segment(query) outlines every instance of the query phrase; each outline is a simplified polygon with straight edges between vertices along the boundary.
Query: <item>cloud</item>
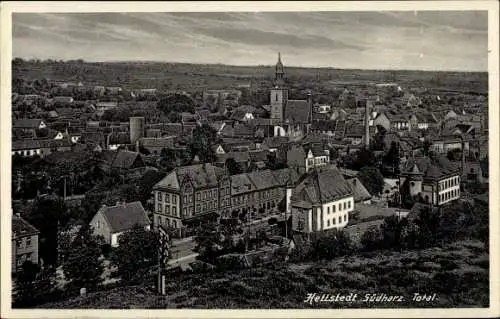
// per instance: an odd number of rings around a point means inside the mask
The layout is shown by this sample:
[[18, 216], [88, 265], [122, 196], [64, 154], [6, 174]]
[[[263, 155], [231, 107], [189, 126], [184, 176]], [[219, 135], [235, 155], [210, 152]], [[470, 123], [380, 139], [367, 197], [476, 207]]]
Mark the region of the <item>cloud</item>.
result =
[[27, 58], [82, 58], [88, 60], [124, 60], [143, 59], [163, 61], [201, 63], [225, 63], [243, 65], [274, 63], [277, 51], [282, 51], [286, 64], [300, 66], [355, 68], [415, 68], [441, 70], [487, 70], [487, 12], [471, 11], [409, 12], [263, 12], [133, 13], [13, 13], [13, 55]]

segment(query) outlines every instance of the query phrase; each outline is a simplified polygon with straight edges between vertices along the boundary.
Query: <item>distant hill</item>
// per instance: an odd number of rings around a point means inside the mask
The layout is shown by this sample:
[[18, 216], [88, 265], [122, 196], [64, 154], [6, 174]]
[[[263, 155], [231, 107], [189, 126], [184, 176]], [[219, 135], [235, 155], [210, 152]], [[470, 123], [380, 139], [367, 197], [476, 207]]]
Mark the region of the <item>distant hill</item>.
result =
[[[23, 78], [29, 80], [40, 79], [44, 78], [59, 81], [80, 81], [86, 84], [93, 85], [121, 86], [127, 89], [138, 88], [179, 89], [187, 90], [197, 88], [223, 88], [235, 86], [235, 84], [252, 82], [253, 87], [269, 86], [274, 76], [274, 66], [235, 66], [216, 64], [194, 64], [150, 62], [95, 62], [73, 61], [64, 62], [60, 61], [28, 61], [16, 59], [13, 62], [13, 78]], [[487, 94], [488, 86], [488, 76], [486, 72], [449, 72], [374, 70], [360, 70], [325, 68], [309, 68], [285, 67], [286, 76], [290, 82], [297, 82], [320, 83], [324, 85], [339, 86], [356, 84], [365, 85], [383, 82], [396, 82], [401, 85], [414, 87], [423, 86], [431, 86], [435, 88], [446, 89]]]

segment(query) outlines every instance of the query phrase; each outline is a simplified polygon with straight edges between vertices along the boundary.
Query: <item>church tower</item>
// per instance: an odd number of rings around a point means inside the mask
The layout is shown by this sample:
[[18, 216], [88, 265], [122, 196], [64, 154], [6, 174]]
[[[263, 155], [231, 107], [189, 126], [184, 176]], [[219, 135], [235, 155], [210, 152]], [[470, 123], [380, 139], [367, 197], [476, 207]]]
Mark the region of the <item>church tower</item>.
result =
[[279, 52], [278, 57], [278, 61], [276, 65], [274, 85], [270, 93], [271, 119], [277, 119], [281, 123], [283, 120], [285, 107], [287, 103], [288, 99], [288, 91], [285, 87], [284, 76], [284, 67], [281, 60], [281, 56]]

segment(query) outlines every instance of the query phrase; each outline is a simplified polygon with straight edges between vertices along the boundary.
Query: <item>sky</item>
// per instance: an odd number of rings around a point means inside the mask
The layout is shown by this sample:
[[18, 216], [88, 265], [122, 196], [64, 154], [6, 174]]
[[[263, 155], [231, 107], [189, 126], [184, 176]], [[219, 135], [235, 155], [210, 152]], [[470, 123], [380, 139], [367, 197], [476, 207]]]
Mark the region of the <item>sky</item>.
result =
[[449, 70], [458, 71], [487, 71], [488, 32], [487, 11], [416, 11], [396, 12], [385, 11], [381, 12], [300, 12], [144, 13], [14, 13], [12, 17], [13, 25], [13, 57], [45, 59], [83, 59], [87, 61], [149, 61], [199, 63], [219, 63], [231, 65], [273, 65], [280, 51], [285, 66], [369, 69]]

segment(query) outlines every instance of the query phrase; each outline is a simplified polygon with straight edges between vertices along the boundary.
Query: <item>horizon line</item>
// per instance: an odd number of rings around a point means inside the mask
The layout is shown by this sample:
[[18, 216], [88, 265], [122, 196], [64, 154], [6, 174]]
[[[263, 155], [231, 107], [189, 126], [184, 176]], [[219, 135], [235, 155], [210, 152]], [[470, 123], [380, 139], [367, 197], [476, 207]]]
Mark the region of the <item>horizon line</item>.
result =
[[[148, 63], [171, 64], [198, 65], [212, 65], [217, 66], [240, 67], [245, 67], [249, 68], [256, 67], [274, 67], [274, 64], [268, 64], [242, 65], [234, 64], [214, 63], [192, 62], [161, 61], [159, 60], [86, 60], [82, 58], [67, 59], [47, 58], [44, 59], [34, 58], [12, 57], [12, 61], [15, 59], [21, 59], [28, 62], [39, 60], [42, 62], [47, 62], [50, 60], [57, 62], [61, 61], [66, 62], [72, 62], [80, 60], [84, 63]], [[489, 73], [489, 70], [458, 70], [454, 69], [442, 70], [416, 69], [412, 69], [396, 68], [392, 69], [372, 68], [346, 68], [331, 66], [305, 66], [285, 65], [285, 69], [289, 68], [296, 69], [322, 69], [345, 70], [377, 71], [392, 72], [390, 71], [403, 72], [445, 72], [452, 73], [450, 72], [463, 73]]]

